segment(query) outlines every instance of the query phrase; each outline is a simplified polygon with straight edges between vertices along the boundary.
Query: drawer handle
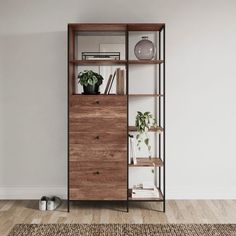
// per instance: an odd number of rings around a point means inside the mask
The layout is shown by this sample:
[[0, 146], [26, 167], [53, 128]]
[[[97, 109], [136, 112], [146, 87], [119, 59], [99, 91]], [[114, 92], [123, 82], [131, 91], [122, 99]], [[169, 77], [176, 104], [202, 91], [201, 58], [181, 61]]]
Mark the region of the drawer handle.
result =
[[100, 174], [99, 171], [95, 171], [97, 172], [93, 172], [93, 174], [98, 174], [96, 175]]
[[96, 101], [96, 104], [99, 104], [99, 101]]
[[101, 137], [97, 136], [96, 135], [96, 139], [99, 139]]

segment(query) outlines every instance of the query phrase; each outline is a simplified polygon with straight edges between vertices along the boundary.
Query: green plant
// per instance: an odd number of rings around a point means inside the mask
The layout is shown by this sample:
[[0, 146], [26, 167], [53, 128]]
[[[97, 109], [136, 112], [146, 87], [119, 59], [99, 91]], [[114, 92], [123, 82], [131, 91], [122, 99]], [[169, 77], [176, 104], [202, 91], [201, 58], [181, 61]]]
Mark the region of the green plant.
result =
[[95, 85], [95, 84], [99, 86], [102, 84], [103, 78], [101, 75], [91, 70], [85, 70], [82, 72], [80, 72], [78, 76], [79, 82], [82, 86], [86, 86], [87, 87], [89, 85]]
[[147, 146], [149, 154], [149, 158], [151, 158], [151, 148], [150, 141], [149, 137], [148, 132], [152, 126], [153, 127], [155, 128], [157, 127], [157, 123], [155, 118], [150, 112], [146, 112], [142, 113], [143, 112], [138, 111], [136, 117], [135, 125], [137, 129], [138, 134], [136, 136], [138, 149], [140, 150], [141, 148], [141, 144], [143, 141], [146, 146]]

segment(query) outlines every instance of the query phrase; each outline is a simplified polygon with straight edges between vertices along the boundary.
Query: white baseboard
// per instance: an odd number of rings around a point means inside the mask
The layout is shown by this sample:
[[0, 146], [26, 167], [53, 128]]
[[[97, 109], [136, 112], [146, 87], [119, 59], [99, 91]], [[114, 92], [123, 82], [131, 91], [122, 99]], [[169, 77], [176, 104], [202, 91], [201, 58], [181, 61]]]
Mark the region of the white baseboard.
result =
[[197, 200], [206, 199], [206, 200], [210, 199], [214, 200], [221, 199], [236, 199], [236, 188], [227, 186], [223, 187], [205, 187], [207, 186], [202, 187], [186, 186], [182, 186], [184, 187], [173, 188], [171, 187], [166, 189], [167, 195], [167, 199], [171, 199], [175, 200], [179, 199], [184, 200], [192, 200], [190, 199]]
[[67, 199], [67, 188], [65, 187], [0, 187], [0, 198], [1, 200], [6, 199], [6, 200], [21, 199], [39, 199], [43, 196], [57, 196], [63, 199]]

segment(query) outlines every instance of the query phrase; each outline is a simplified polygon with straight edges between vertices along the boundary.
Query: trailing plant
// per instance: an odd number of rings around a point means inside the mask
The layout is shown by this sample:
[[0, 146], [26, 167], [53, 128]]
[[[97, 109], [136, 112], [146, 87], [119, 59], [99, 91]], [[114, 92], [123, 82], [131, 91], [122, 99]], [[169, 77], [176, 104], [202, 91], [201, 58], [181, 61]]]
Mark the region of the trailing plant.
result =
[[82, 72], [80, 72], [78, 76], [79, 82], [82, 86], [86, 86], [87, 87], [89, 85], [93, 85], [91, 86], [95, 85], [99, 86], [101, 85], [103, 81], [103, 77], [99, 74], [91, 70], [85, 70]]
[[135, 125], [137, 129], [138, 134], [136, 136], [138, 149], [140, 150], [141, 148], [141, 143], [144, 142], [144, 143], [147, 147], [149, 154], [149, 158], [151, 158], [151, 150], [150, 139], [148, 133], [151, 127], [157, 128], [157, 123], [155, 118], [150, 112], [146, 112], [142, 113], [143, 112], [138, 111], [136, 117]]

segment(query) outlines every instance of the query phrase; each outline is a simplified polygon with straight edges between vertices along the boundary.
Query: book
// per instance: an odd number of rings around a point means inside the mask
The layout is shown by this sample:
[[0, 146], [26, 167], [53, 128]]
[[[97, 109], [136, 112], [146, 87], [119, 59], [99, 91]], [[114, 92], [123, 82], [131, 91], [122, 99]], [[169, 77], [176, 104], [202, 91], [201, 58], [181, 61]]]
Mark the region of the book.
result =
[[117, 70], [116, 69], [113, 75], [109, 86], [108, 93], [106, 94], [109, 94], [111, 90], [114, 80], [114, 79], [116, 75]]
[[147, 181], [140, 183], [133, 186], [133, 189], [139, 189], [154, 190], [155, 188], [155, 186], [153, 182], [145, 182]]
[[120, 95], [124, 95], [124, 89], [125, 85], [124, 87], [125, 83], [124, 85], [125, 82], [124, 77], [125, 73], [124, 72], [126, 71], [122, 70], [120, 72], [120, 79], [119, 77], [120, 82], [120, 86], [119, 93]]
[[104, 91], [104, 94], [107, 94], [108, 92], [109, 87], [112, 79], [112, 75], [111, 73], [108, 79], [106, 87]]
[[117, 80], [116, 93], [119, 95], [124, 95], [124, 70], [118, 69], [117, 72]]
[[116, 73], [116, 94], [119, 94], [120, 90], [119, 92], [120, 88], [120, 75], [121, 69], [119, 68], [117, 68]]
[[132, 198], [160, 198], [160, 195], [158, 190], [155, 186], [154, 189], [134, 189], [133, 187], [132, 192]]

